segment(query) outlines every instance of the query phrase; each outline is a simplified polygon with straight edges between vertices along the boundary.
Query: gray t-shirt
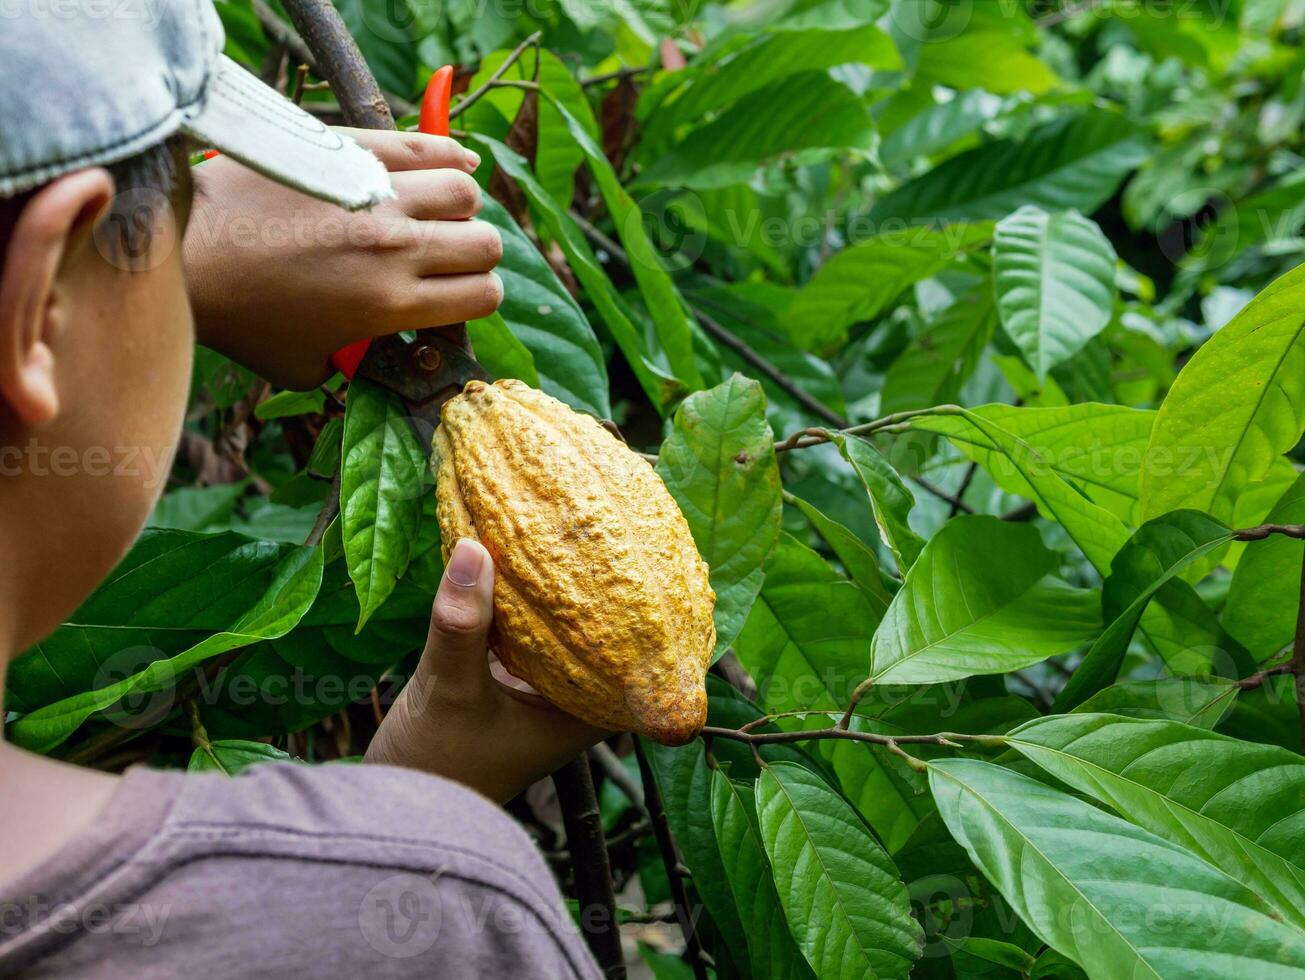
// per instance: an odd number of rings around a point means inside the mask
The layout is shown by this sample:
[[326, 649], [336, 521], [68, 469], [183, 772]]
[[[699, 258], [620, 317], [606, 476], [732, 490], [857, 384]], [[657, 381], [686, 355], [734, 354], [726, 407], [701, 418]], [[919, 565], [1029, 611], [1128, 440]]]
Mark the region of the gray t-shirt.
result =
[[93, 827], [23, 878], [0, 888], [0, 977], [174, 978], [283, 977], [490, 977], [591, 978], [599, 975], [536, 848], [517, 824], [489, 801], [447, 780], [383, 766], [268, 764], [234, 778], [132, 768]]

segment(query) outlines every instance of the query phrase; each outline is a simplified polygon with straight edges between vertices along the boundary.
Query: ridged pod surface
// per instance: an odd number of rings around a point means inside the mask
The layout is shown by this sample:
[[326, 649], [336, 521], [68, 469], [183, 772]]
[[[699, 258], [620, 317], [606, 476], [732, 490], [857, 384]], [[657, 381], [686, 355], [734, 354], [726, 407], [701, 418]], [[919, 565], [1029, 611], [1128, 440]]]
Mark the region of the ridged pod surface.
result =
[[653, 468], [599, 423], [517, 380], [487, 384], [474, 380], [444, 406], [434, 441], [439, 520], [445, 557], [460, 537], [479, 539], [495, 561], [495, 627], [490, 643], [505, 666], [560, 708], [592, 724], [615, 731], [632, 730], [667, 745], [683, 744], [694, 736], [706, 721], [705, 673], [715, 644], [714, 593], [685, 519]]

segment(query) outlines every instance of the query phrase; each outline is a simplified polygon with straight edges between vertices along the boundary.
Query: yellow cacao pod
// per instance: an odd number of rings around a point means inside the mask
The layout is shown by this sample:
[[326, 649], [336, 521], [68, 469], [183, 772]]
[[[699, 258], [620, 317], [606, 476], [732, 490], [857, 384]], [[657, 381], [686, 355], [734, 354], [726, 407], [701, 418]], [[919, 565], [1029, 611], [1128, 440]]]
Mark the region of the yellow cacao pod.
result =
[[684, 517], [653, 468], [595, 420], [520, 382], [508, 380], [487, 384], [474, 380], [444, 406], [434, 440], [439, 522], [445, 559], [458, 538], [472, 537], [483, 544], [495, 562], [493, 649], [507, 669], [563, 710], [604, 729], [634, 731], [668, 745], [690, 741], [706, 720], [705, 674], [715, 642], [714, 594]]

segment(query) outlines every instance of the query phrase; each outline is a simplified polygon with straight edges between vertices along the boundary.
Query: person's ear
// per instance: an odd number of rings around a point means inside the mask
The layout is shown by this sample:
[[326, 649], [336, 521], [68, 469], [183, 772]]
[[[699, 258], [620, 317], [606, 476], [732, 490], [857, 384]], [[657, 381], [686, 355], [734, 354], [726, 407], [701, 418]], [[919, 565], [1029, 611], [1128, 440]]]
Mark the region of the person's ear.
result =
[[59, 413], [59, 397], [55, 379], [55, 338], [67, 327], [71, 312], [69, 299], [59, 280], [60, 268], [93, 246], [94, 229], [115, 194], [112, 177], [103, 168], [93, 168], [56, 179], [35, 193], [25, 205], [14, 226], [0, 270], [0, 398], [26, 427], [44, 426]]

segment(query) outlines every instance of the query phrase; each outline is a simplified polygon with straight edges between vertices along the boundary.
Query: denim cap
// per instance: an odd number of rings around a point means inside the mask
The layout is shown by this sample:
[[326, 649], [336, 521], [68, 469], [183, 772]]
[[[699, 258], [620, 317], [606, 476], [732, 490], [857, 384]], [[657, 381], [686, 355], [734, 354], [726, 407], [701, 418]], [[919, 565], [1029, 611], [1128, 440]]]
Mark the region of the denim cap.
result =
[[182, 132], [283, 184], [352, 210], [370, 207], [393, 194], [386, 169], [374, 155], [306, 113], [222, 54], [224, 30], [211, 0], [14, 0], [0, 5], [0, 197], [14, 196], [76, 170], [126, 159]]

